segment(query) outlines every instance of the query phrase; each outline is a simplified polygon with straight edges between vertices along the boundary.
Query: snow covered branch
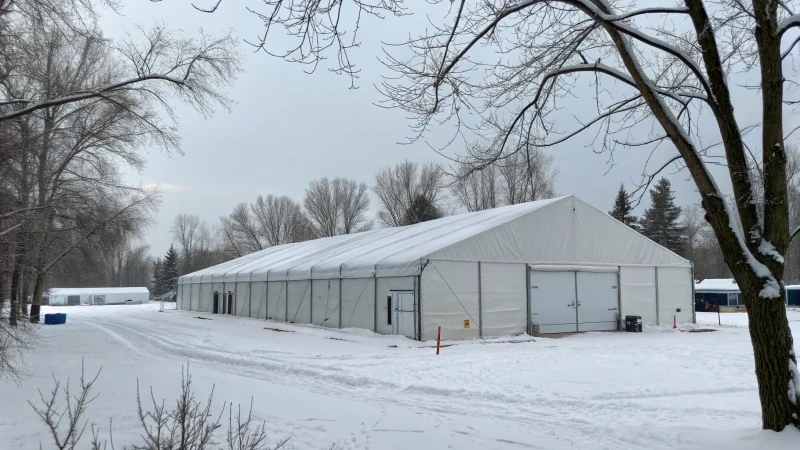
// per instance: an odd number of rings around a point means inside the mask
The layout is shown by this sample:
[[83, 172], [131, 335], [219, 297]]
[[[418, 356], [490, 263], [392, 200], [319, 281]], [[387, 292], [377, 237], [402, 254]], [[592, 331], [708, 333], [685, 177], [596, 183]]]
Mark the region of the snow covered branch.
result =
[[795, 14], [785, 18], [779, 22], [776, 31], [776, 35], [781, 36], [788, 30], [792, 28], [800, 26], [800, 14]]
[[84, 100], [95, 98], [102, 97], [109, 93], [117, 91], [128, 86], [141, 84], [153, 80], [163, 80], [175, 84], [183, 86], [186, 82], [185, 80], [158, 74], [153, 74], [126, 80], [86, 91], [76, 92], [70, 95], [41, 101], [29, 100], [16, 100], [12, 103], [26, 103], [30, 105], [24, 108], [0, 114], [0, 121], [14, 119], [42, 109], [78, 102]]

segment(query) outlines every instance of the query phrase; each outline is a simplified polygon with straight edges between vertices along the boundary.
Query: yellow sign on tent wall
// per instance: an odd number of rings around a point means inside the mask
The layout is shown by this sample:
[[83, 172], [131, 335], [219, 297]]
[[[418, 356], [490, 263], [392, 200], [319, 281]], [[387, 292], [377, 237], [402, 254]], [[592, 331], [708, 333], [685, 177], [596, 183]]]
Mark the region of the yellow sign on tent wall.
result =
[[464, 328], [469, 328], [470, 326], [469, 320], [464, 320]]

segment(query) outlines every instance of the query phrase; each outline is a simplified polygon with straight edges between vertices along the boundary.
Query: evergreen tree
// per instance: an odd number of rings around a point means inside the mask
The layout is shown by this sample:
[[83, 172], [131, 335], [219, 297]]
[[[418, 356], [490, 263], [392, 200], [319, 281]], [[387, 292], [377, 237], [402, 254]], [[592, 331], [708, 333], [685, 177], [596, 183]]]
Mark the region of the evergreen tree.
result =
[[171, 245], [163, 260], [161, 274], [161, 294], [166, 294], [177, 290], [178, 268], [178, 254], [176, 249]]
[[685, 249], [684, 229], [679, 222], [681, 208], [675, 205], [674, 193], [671, 189], [670, 183], [666, 178], [662, 177], [650, 192], [651, 200], [651, 206], [646, 210], [641, 222], [641, 232], [650, 239], [678, 254], [682, 254]]
[[624, 184], [621, 184], [614, 205], [613, 210], [609, 212], [610, 215], [627, 226], [638, 231], [638, 218], [632, 214], [632, 205], [629, 196], [624, 187]]
[[162, 292], [163, 278], [163, 264], [161, 258], [157, 258], [157, 260], [153, 264], [153, 275], [151, 285], [151, 292], [154, 297], [160, 296]]

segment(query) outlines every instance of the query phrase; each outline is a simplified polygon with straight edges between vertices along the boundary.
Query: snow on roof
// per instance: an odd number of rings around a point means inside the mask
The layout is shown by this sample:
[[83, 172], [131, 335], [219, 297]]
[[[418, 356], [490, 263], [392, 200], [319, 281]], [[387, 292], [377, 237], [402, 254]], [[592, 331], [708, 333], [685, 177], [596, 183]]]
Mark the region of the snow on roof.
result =
[[[426, 258], [451, 260], [580, 263], [607, 264], [632, 264], [690, 266], [689, 262], [619, 223], [606, 214], [572, 196], [556, 198], [455, 215], [403, 227], [387, 228], [272, 247], [180, 277], [179, 283], [291, 280], [412, 276], [419, 274]], [[504, 231], [490, 234], [484, 232], [501, 227]], [[483, 239], [470, 247], [462, 244]], [[526, 223], [516, 222], [524, 216]]]
[[740, 289], [734, 279], [730, 278], [728, 279], [705, 279], [700, 282], [695, 284], [695, 291], [729, 291], [738, 292]]
[[101, 288], [51, 288], [49, 291], [51, 295], [70, 295], [93, 294], [106, 294], [129, 293], [150, 293], [146, 287], [103, 287]]

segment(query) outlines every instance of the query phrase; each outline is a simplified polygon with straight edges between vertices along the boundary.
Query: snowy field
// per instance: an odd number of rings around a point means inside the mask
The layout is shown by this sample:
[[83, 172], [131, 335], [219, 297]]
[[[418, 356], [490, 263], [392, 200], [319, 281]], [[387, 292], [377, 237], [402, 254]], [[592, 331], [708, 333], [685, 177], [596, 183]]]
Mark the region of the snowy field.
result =
[[[87, 412], [87, 418], [105, 427], [113, 415], [115, 447], [139, 442], [135, 400], [137, 378], [142, 388], [153, 386], [155, 397], [172, 399], [179, 390], [181, 367], [189, 363], [197, 396], [203, 399], [214, 386], [217, 410], [223, 401], [248, 404], [253, 397], [255, 413], [267, 422], [273, 442], [290, 436], [289, 449], [390, 449], [657, 449], [661, 448], [796, 449], [800, 440], [799, 432], [776, 433], [760, 431], [760, 416], [746, 314], [723, 314], [721, 328], [714, 313], [698, 313], [699, 325], [717, 332], [691, 333], [665, 328], [647, 328], [643, 334], [592, 333], [556, 339], [454, 342], [437, 357], [430, 344], [357, 330], [331, 330], [250, 319], [175, 311], [158, 312], [158, 304], [128, 306], [46, 307], [44, 312], [67, 312], [67, 325], [42, 327], [40, 347], [26, 362], [28, 375], [18, 383], [0, 381], [0, 448], [21, 449], [51, 448], [46, 431], [26, 402], [38, 399], [37, 387], [48, 393], [53, 377], [77, 379], [83, 358], [88, 373], [102, 368], [96, 391], [99, 395]], [[796, 342], [800, 337], [800, 311], [788, 312]]]

